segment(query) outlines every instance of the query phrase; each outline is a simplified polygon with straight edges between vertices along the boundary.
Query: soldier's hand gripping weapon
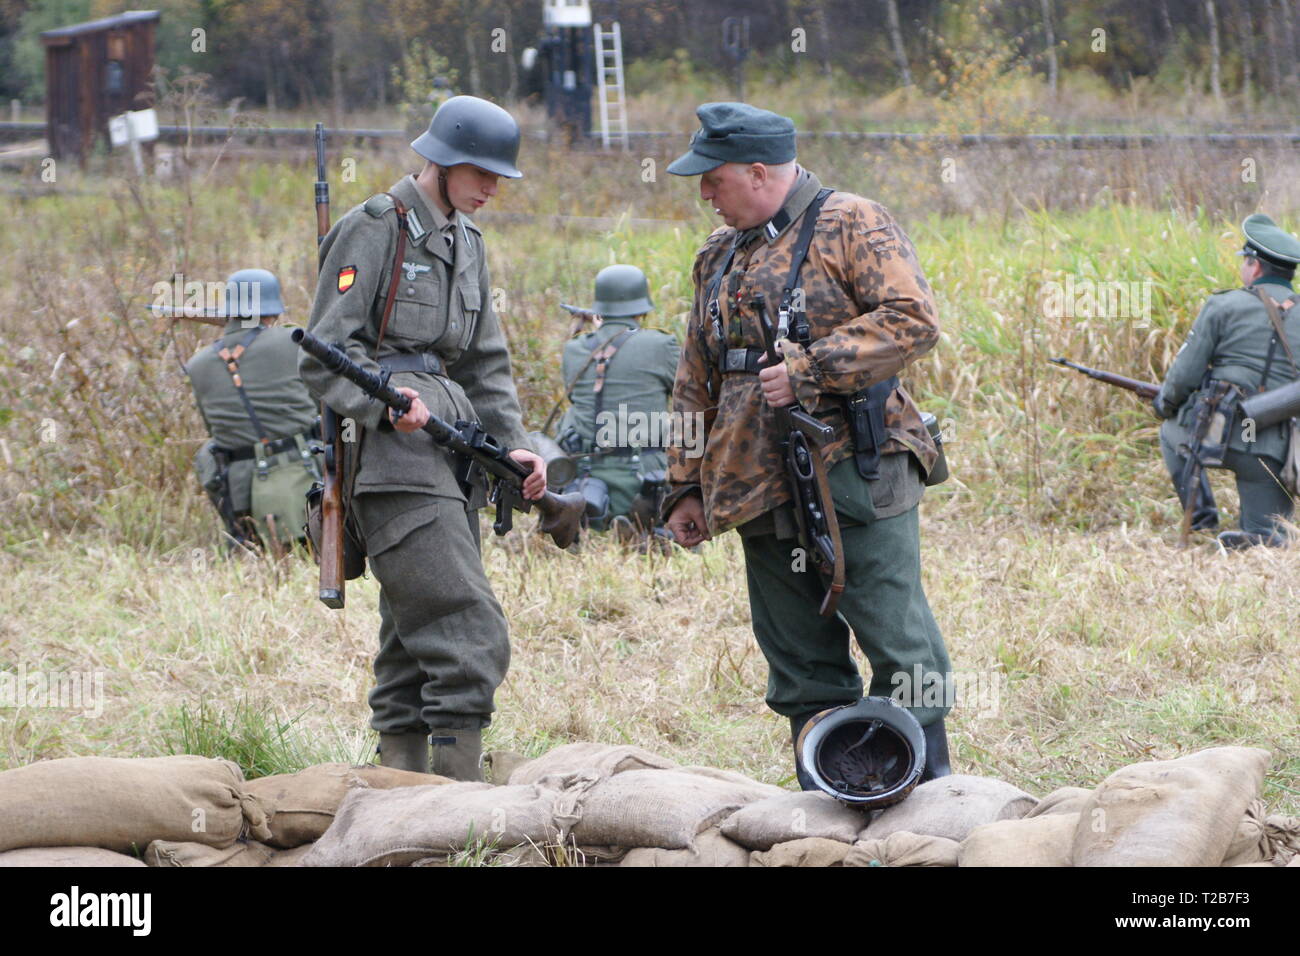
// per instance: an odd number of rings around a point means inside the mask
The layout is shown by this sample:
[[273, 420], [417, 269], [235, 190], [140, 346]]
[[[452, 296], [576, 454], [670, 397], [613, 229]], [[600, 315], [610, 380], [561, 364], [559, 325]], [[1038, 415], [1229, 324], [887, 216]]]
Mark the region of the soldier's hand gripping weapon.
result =
[[[558, 547], [566, 548], [576, 540], [585, 506], [584, 496], [577, 492], [559, 495], [548, 490], [541, 499], [531, 502], [522, 496], [522, 483], [531, 473], [531, 469], [509, 457], [509, 451], [475, 422], [457, 421], [454, 426], [431, 413], [423, 429], [436, 443], [459, 456], [468, 464], [475, 466], [488, 476], [492, 486], [490, 500], [496, 505], [495, 533], [502, 536], [512, 528], [512, 511], [529, 512], [534, 504], [540, 513], [540, 529], [552, 538]], [[347, 379], [400, 415], [410, 410], [411, 399], [390, 386], [388, 372], [373, 373], [356, 364], [339, 348], [319, 339], [302, 329], [295, 329], [291, 335], [294, 342], [319, 361], [326, 369]], [[470, 482], [471, 467], [458, 473], [463, 484]]]
[[[346, 450], [336, 414], [327, 405], [321, 403], [321, 437], [325, 447], [322, 491], [320, 507], [321, 523], [319, 565], [319, 595], [322, 602], [335, 610], [345, 605], [345, 554], [344, 529], [345, 521], [343, 493]], [[329, 187], [325, 170], [325, 136], [323, 124], [317, 123], [315, 133], [317, 179], [314, 183], [318, 247], [330, 230]]]
[[[780, 445], [789, 481], [800, 544], [809, 553], [826, 589], [820, 612], [823, 617], [833, 617], [844, 587], [845, 565], [842, 542], [829, 484], [823, 450], [824, 444], [833, 438], [834, 430], [807, 412], [796, 400], [786, 407], [774, 409], [779, 432], [783, 434]], [[763, 294], [757, 294], [753, 298], [769, 366], [780, 364], [783, 360], [776, 349], [776, 336]]]
[[1159, 391], [1158, 385], [1126, 377], [1118, 374], [1095, 369], [1077, 364], [1061, 357], [1049, 359], [1051, 363], [1072, 369], [1104, 383], [1131, 391], [1145, 399], [1154, 399]]

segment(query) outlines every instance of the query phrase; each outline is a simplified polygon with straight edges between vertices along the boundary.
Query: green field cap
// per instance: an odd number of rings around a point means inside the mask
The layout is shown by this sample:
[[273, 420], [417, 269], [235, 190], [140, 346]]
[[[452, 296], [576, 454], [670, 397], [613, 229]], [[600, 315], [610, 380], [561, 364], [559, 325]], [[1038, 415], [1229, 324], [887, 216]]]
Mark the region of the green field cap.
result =
[[1263, 214], [1255, 214], [1246, 218], [1242, 224], [1242, 230], [1246, 238], [1246, 243], [1239, 255], [1256, 257], [1282, 267], [1294, 267], [1300, 263], [1300, 240], [1278, 227], [1271, 218]]
[[669, 173], [682, 176], [700, 175], [725, 163], [760, 163], [775, 165], [793, 161], [796, 156], [794, 123], [789, 118], [743, 103], [723, 102], [702, 104], [696, 111], [702, 127], [692, 136], [689, 150], [666, 167]]

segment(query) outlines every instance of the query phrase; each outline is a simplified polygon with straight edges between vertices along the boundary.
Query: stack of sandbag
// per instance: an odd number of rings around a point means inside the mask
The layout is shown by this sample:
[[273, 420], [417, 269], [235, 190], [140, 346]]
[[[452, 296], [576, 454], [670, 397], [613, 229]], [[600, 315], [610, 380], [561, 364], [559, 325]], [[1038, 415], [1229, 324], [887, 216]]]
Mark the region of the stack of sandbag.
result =
[[772, 867], [851, 866], [956, 866], [959, 842], [981, 824], [1023, 816], [1038, 803], [1033, 797], [1001, 781], [957, 774], [919, 785], [907, 799], [872, 816], [820, 792], [789, 793], [746, 807], [729, 817], [721, 832], [753, 851], [750, 865]]
[[1221, 746], [1172, 760], [1139, 763], [1114, 772], [1092, 792], [1073, 787], [1055, 791], [1021, 819], [997, 822], [976, 828], [962, 842], [959, 855], [960, 866], [1194, 866], [1285, 865], [1300, 852], [1300, 820], [1268, 814], [1259, 796], [1269, 757], [1265, 750]]
[[[217, 850], [230, 847], [242, 839], [261, 841], [270, 837], [266, 814], [258, 800], [246, 791], [241, 770], [230, 761], [188, 755], [152, 758], [75, 757], [40, 762], [0, 773], [0, 852], [0, 865], [134, 865], [139, 862], [126, 854], [139, 853], [156, 840], [193, 843]], [[38, 853], [27, 848], [57, 848], [57, 852]], [[120, 861], [104, 856], [103, 850], [124, 856]]]
[[312, 844], [326, 831], [346, 794], [353, 789], [391, 789], [399, 787], [442, 785], [453, 782], [447, 778], [372, 765], [357, 766], [345, 763], [327, 763], [309, 767], [297, 773], [274, 775], [255, 779], [244, 784], [247, 792], [256, 798], [266, 813], [269, 835], [264, 843], [248, 840], [220, 849], [190, 842], [155, 841], [146, 849], [145, 862], [152, 866], [202, 867], [269, 866], [298, 866]]

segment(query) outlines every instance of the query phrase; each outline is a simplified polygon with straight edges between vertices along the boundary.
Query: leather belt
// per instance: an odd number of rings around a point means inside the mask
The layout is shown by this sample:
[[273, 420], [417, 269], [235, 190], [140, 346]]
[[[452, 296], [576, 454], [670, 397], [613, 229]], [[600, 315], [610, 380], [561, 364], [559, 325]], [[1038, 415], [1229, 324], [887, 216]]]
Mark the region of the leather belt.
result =
[[429, 352], [419, 353], [401, 353], [387, 356], [379, 361], [380, 366], [392, 373], [403, 372], [421, 372], [439, 375], [445, 374], [444, 366], [441, 360], [435, 353]]
[[739, 348], [735, 349], [729, 349], [724, 353], [721, 367], [722, 373], [739, 373], [756, 374], [759, 370], [759, 360], [766, 354], [764, 350], [751, 348]]
[[[265, 452], [268, 457], [297, 448], [296, 436], [291, 436], [272, 441], [265, 446]], [[250, 460], [256, 457], [255, 445], [231, 450], [222, 449], [231, 462], [236, 461]], [[310, 442], [317, 437], [314, 429], [300, 434], [305, 441]]]

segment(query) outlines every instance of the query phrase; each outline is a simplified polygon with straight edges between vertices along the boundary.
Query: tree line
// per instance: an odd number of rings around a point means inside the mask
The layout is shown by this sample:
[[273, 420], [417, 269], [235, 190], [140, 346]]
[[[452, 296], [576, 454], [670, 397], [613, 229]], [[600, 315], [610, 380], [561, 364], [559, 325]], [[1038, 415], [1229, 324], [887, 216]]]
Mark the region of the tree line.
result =
[[[723, 46], [723, 22], [729, 17], [748, 17], [748, 65], [770, 71], [821, 71], [870, 95], [906, 85], [941, 94], [944, 59], [964, 45], [994, 37], [1055, 90], [1063, 73], [1090, 72], [1118, 91], [1143, 78], [1164, 89], [1255, 101], [1293, 97], [1300, 86], [1300, 0], [916, 0], [591, 0], [598, 21], [620, 21], [628, 64], [685, 63], [694, 71], [726, 73], [733, 65]], [[274, 108], [334, 106], [335, 110], [390, 106], [408, 86], [428, 80], [429, 55], [412, 57], [412, 49], [430, 51], [456, 91], [510, 99], [530, 92], [518, 55], [542, 37], [542, 0], [159, 0], [151, 7], [162, 11], [156, 59], [164, 69], [208, 74], [218, 98]], [[141, 7], [137, 0], [0, 0], [0, 95], [35, 103], [44, 95], [42, 31]]]

